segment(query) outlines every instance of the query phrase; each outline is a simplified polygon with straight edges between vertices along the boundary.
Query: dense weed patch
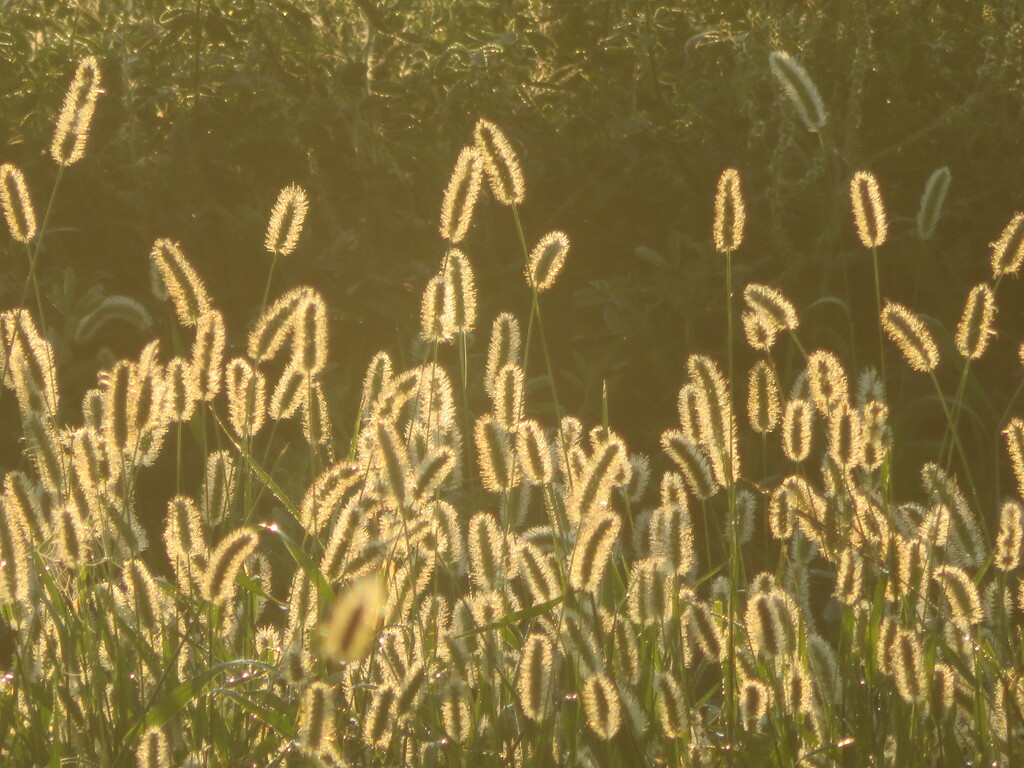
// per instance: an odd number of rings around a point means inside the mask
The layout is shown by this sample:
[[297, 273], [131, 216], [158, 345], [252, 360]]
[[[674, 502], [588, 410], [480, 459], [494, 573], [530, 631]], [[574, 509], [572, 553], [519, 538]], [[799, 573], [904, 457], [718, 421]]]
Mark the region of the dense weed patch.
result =
[[[440, 257], [423, 283], [413, 365], [380, 351], [368, 361], [355, 413], [340, 412], [326, 393], [335, 346], [327, 300], [314, 284], [279, 291], [280, 276], [302, 253], [304, 224], [318, 200], [299, 184], [281, 190], [264, 230], [266, 282], [255, 322], [246, 330], [229, 324], [209, 283], [174, 236], [154, 238], [148, 259], [163, 318], [132, 296], [107, 296], [57, 323], [37, 277], [60, 186], [86, 152], [103, 82], [96, 58], [79, 62], [49, 149], [55, 170], [49, 199], [12, 163], [0, 169], [0, 197], [13, 251], [23, 253], [26, 277], [18, 306], [0, 313], [0, 377], [22, 450], [16, 465], [5, 468], [0, 523], [0, 604], [11, 647], [0, 689], [0, 754], [14, 764], [189, 765], [653, 765], [1013, 764], [1024, 750], [1020, 563], [1024, 547], [1024, 427], [1013, 395], [985, 444], [990, 465], [1006, 450], [1018, 486], [994, 507], [963, 442], [975, 362], [1008, 348], [995, 334], [998, 290], [1024, 261], [1024, 216], [1013, 215], [989, 247], [991, 279], [964, 290], [965, 303], [942, 321], [957, 329], [951, 346], [913, 306], [892, 299], [878, 258], [898, 225], [930, 241], [947, 206], [950, 171], [932, 173], [911, 225], [890, 221], [880, 181], [867, 169], [851, 175], [848, 197], [828, 201], [837, 227], [871, 259], [874, 281], [833, 302], [868, 306], [874, 322], [840, 329], [871, 338], [871, 361], [856, 367], [834, 351], [803, 344], [802, 308], [776, 287], [740, 278], [749, 222], [744, 177], [731, 167], [720, 174], [703, 247], [723, 266], [719, 294], [725, 323], [710, 330], [725, 354], [690, 353], [678, 381], [678, 419], [657, 434], [657, 457], [629, 450], [604, 400], [604, 418], [588, 424], [563, 411], [548, 309], [575, 254], [571, 230], [532, 231], [528, 177], [513, 143], [498, 124], [481, 118], [455, 160], [439, 218]], [[507, 216], [519, 245], [525, 316], [494, 310], [478, 297], [470, 231], [485, 199]], [[62, 366], [70, 339], [102, 334], [113, 322], [145, 327], [155, 338], [99, 371], [80, 402], [62, 396]], [[826, 102], [798, 59], [776, 51], [763, 62], [788, 116], [830, 157]], [[919, 406], [941, 425], [929, 460], [914, 464], [900, 446], [917, 435], [893, 414]], [[960, 373], [951, 393], [935, 374], [943, 365]], [[146, 479], [161, 473], [171, 486], [158, 494]], [[141, 510], [161, 510], [155, 526]], [[485, 353], [473, 342], [490, 332]]]

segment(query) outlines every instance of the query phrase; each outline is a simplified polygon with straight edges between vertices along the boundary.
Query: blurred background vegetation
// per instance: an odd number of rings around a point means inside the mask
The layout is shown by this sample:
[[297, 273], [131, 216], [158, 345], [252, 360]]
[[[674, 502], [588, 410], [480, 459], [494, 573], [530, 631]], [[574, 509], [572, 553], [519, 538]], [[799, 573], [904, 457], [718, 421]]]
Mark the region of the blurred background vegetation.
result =
[[[590, 422], [600, 421], [602, 384], [606, 381], [611, 418], [633, 449], [656, 453], [658, 435], [671, 424], [688, 352], [724, 353], [724, 263], [709, 244], [714, 184], [725, 166], [740, 169], [748, 206], [747, 240], [734, 259], [738, 288], [751, 279], [781, 287], [801, 309], [805, 345], [833, 348], [851, 365], [877, 362], [871, 258], [857, 243], [848, 209], [847, 180], [860, 167], [877, 174], [891, 215], [891, 238], [880, 254], [884, 296], [908, 303], [931, 320], [948, 354], [960, 309], [971, 286], [989, 276], [987, 246], [1023, 202], [1024, 12], [1018, 0], [672, 0], [195, 0], [191, 2], [6, 0], [0, 6], [0, 158], [24, 169], [38, 210], [44, 208], [57, 171], [47, 153], [56, 114], [78, 57], [92, 52], [101, 62], [103, 89], [85, 159], [65, 174], [39, 265], [55, 334], [65, 332], [102, 295], [125, 294], [165, 313], [150, 291], [148, 251], [158, 236], [179, 239], [226, 316], [235, 349], [256, 313], [270, 261], [262, 246], [266, 218], [280, 188], [295, 181], [310, 191], [311, 213], [299, 248], [277, 273], [274, 291], [308, 282], [323, 292], [332, 311], [332, 371], [326, 378], [338, 428], [347, 426], [365, 365], [383, 347], [407, 364], [414, 360], [420, 295], [444, 251], [436, 227], [442, 192], [457, 154], [480, 115], [493, 120], [512, 138], [523, 161], [528, 191], [522, 214], [529, 241], [560, 228], [574, 241], [567, 268], [543, 304], [564, 404]], [[528, 314], [521, 255], [509, 212], [484, 198], [466, 247], [477, 273], [482, 312], [470, 358], [483, 355], [491, 320], [501, 310]], [[968, 398], [988, 433], [1021, 377], [1015, 345], [1024, 335], [1019, 284], [1001, 290], [1000, 345], [975, 367], [985, 398]], [[789, 51], [818, 83], [830, 115], [822, 141], [804, 129], [767, 68], [771, 50]], [[123, 328], [61, 359], [63, 385], [71, 398], [91, 384], [106, 354], [136, 354], [145, 337]], [[954, 179], [937, 235], [926, 244], [916, 237], [913, 218], [927, 177], [947, 165]], [[27, 272], [24, 251], [0, 244], [0, 304], [15, 304]], [[952, 394], [959, 371], [946, 365], [943, 382]], [[848, 297], [856, 332], [851, 343], [844, 310]], [[925, 408], [941, 439], [941, 410]], [[919, 418], [911, 404], [897, 418]], [[752, 358], [742, 351], [738, 371]]]

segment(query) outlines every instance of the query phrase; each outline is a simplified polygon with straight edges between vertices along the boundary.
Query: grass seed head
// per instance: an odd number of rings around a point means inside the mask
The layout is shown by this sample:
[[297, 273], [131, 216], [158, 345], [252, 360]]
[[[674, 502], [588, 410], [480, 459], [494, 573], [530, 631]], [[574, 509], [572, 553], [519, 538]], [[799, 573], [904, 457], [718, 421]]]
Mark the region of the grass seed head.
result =
[[294, 252], [301, 234], [308, 209], [308, 197], [306, 191], [298, 185], [291, 184], [281, 190], [271, 212], [264, 244], [268, 251], [276, 256], [286, 256]]
[[931, 333], [922, 319], [903, 305], [887, 301], [881, 315], [882, 326], [886, 333], [897, 346], [910, 367], [914, 370], [927, 373], [935, 370], [939, 362], [939, 352]]
[[859, 239], [865, 248], [874, 249], [883, 245], [887, 239], [888, 223], [879, 185], [875, 176], [869, 171], [857, 171], [850, 181], [850, 193], [854, 219]]
[[739, 248], [743, 240], [745, 217], [745, 207], [741, 188], [739, 171], [731, 168], [723, 171], [718, 181], [715, 199], [713, 237], [716, 250], [724, 254], [733, 252]]
[[933, 236], [942, 212], [945, 200], [951, 181], [951, 173], [949, 167], [942, 167], [933, 172], [926, 183], [925, 189], [922, 195], [916, 220], [917, 232], [921, 240], [927, 241]]
[[68, 167], [81, 159], [84, 154], [97, 98], [102, 93], [100, 73], [97, 59], [93, 56], [87, 56], [79, 61], [71, 84], [67, 92], [56, 122], [55, 132], [51, 143], [50, 154], [58, 165]]
[[483, 167], [495, 199], [503, 205], [514, 206], [521, 205], [525, 198], [525, 182], [518, 157], [504, 133], [492, 122], [480, 118], [477, 123], [474, 131], [475, 145], [483, 160]]
[[770, 53], [769, 62], [772, 73], [784, 90], [796, 109], [801, 120], [810, 132], [820, 132], [826, 123], [827, 117], [823, 101], [816, 86], [804, 69], [787, 53], [780, 51]]
[[968, 360], [976, 360], [983, 355], [995, 333], [993, 326], [996, 310], [994, 292], [988, 284], [982, 283], [972, 289], [966, 302], [956, 333], [956, 346], [959, 353]]
[[26, 181], [20, 169], [10, 164], [2, 164], [0, 168], [0, 204], [12, 238], [19, 243], [28, 244], [35, 236], [37, 229], [35, 216]]

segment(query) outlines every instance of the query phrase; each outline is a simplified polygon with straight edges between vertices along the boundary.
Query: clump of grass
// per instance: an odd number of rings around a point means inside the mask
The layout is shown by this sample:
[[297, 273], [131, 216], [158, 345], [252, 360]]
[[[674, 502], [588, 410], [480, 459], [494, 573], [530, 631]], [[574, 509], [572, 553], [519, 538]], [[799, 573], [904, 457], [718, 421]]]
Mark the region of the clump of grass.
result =
[[[918, 500], [893, 501], [884, 457], [913, 435], [893, 433], [888, 414], [902, 407], [872, 368], [852, 378], [836, 353], [802, 348], [797, 307], [770, 285], [746, 285], [744, 325], [758, 358], [747, 374], [750, 439], [735, 418], [732, 258], [742, 240], [744, 208], [736, 172], [722, 174], [712, 241], [726, 257], [726, 370], [709, 354], [688, 358], [678, 423], [660, 435], [666, 462], [633, 453], [608, 420], [591, 426], [561, 412], [537, 294], [552, 292], [570, 246], [567, 234], [551, 231], [529, 250], [521, 214], [526, 184], [512, 143], [495, 124], [481, 120], [444, 196], [440, 230], [446, 242], [440, 268], [424, 287], [421, 362], [401, 371], [384, 351], [370, 360], [352, 433], [338, 438], [324, 389], [330, 351], [327, 306], [315, 287], [298, 287], [269, 302], [271, 273], [259, 316], [247, 337], [232, 332], [180, 245], [161, 237], [150, 254], [174, 308], [185, 353], [167, 356], [158, 338], [101, 373], [80, 406], [61, 399], [53, 342], [27, 309], [0, 312], [3, 386], [13, 391], [24, 437], [23, 464], [5, 475], [0, 503], [0, 617], [14, 638], [0, 703], [0, 757], [17, 766], [79, 760], [106, 765], [382, 765], [874, 765], [1015, 764], [1024, 730], [1021, 501], [1004, 501], [995, 537], [983, 532], [986, 511], [960, 489], [959, 472], [973, 485], [957, 430], [962, 384], [952, 413], [937, 390], [953, 448], [922, 468]], [[530, 307], [525, 344], [513, 313], [497, 314], [483, 365], [467, 353], [480, 313], [467, 244], [483, 177], [497, 200], [511, 209], [522, 249]], [[914, 371], [928, 373], [938, 391], [939, 342], [919, 314], [880, 297], [879, 322]], [[265, 245], [274, 260], [297, 249], [308, 200], [301, 188], [288, 187], [272, 212]], [[967, 362], [993, 347], [994, 287], [972, 291], [956, 343]], [[141, 477], [160, 461], [176, 466], [175, 493], [155, 505], [166, 510], [161, 537], [150, 541], [139, 518]], [[873, 249], [884, 240], [885, 223], [871, 177], [857, 177], [853, 194], [863, 241]], [[772, 62], [812, 131], [826, 122], [801, 69], [780, 56]], [[546, 425], [527, 379], [535, 322], [556, 419]], [[5, 169], [2, 201], [15, 242], [30, 240], [20, 176]], [[1016, 219], [994, 247], [995, 281], [1020, 265]], [[1018, 482], [1023, 475], [1024, 425], [1014, 417], [1004, 430]], [[798, 365], [779, 366], [772, 350], [792, 341]], [[280, 468], [293, 441], [304, 444], [296, 472]], [[184, 451], [200, 457], [203, 477], [184, 476]], [[470, 411], [470, 388], [482, 380], [484, 411]], [[453, 383], [446, 358], [455, 357], [461, 374]], [[762, 461], [740, 460], [758, 446]]]

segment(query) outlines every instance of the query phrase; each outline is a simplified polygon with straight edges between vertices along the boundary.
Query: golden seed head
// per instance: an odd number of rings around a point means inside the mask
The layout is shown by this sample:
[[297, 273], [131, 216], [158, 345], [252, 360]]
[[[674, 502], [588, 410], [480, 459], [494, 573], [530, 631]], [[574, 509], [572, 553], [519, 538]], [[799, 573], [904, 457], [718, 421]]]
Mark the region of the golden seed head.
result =
[[570, 558], [569, 575], [570, 586], [593, 595], [597, 593], [603, 578], [608, 568], [614, 546], [617, 540], [621, 526], [621, 520], [618, 514], [610, 510], [589, 513], [581, 522], [579, 533]]
[[485, 389], [488, 393], [492, 392], [498, 371], [507, 363], [519, 361], [521, 340], [519, 324], [516, 318], [510, 313], [501, 313], [493, 321], [484, 376], [484, 383]]
[[35, 237], [37, 227], [34, 211], [24, 177], [20, 169], [10, 164], [2, 164], [0, 168], [0, 204], [11, 235], [15, 241], [27, 244]]
[[477, 311], [476, 306], [476, 293], [474, 275], [469, 260], [463, 252], [456, 248], [451, 248], [445, 258], [443, 277], [444, 281], [443, 316], [447, 335], [471, 332], [475, 327]]
[[886, 242], [888, 224], [879, 185], [874, 175], [867, 171], [857, 171], [851, 179], [850, 192], [854, 219], [858, 235], [865, 248], [878, 248]]
[[801, 462], [810, 456], [813, 422], [813, 408], [809, 400], [798, 398], [788, 401], [783, 412], [782, 427], [781, 431], [783, 452], [790, 461]]
[[228, 403], [229, 419], [233, 429], [239, 437], [250, 437], [256, 434], [263, 425], [266, 413], [266, 381], [263, 374], [255, 369], [243, 358], [235, 358], [226, 366], [226, 388]]
[[673, 675], [662, 673], [655, 678], [655, 707], [663, 732], [667, 738], [674, 739], [682, 737], [688, 734], [690, 730], [690, 711], [686, 703], [682, 687]]
[[519, 422], [515, 435], [517, 456], [525, 477], [532, 485], [546, 485], [552, 481], [554, 474], [552, 454], [542, 428], [539, 423], [534, 420], [525, 420]]
[[1005, 275], [1013, 275], [1018, 272], [1024, 259], [1024, 212], [1017, 212], [1004, 229], [999, 238], [989, 246], [992, 248], [991, 265], [994, 279], [998, 280]]
[[489, 414], [485, 414], [477, 419], [474, 432], [474, 436], [479, 458], [480, 472], [484, 488], [493, 493], [500, 493], [511, 490], [518, 482], [518, 472], [512, 449], [511, 434], [499, 421]]
[[691, 492], [700, 499], [709, 499], [717, 490], [719, 485], [713, 474], [710, 466], [702, 449], [678, 430], [668, 430], [662, 434], [661, 441], [662, 448], [680, 470]]
[[58, 117], [50, 151], [52, 157], [60, 166], [68, 167], [83, 157], [97, 98], [102, 91], [100, 85], [100, 75], [97, 59], [92, 55], [80, 60]]
[[841, 361], [834, 353], [819, 350], [811, 353], [807, 362], [807, 379], [815, 407], [822, 416], [828, 418], [837, 411], [847, 410], [849, 403], [849, 393], [848, 380]]
[[616, 684], [604, 672], [590, 676], [584, 683], [583, 694], [584, 707], [590, 729], [602, 740], [610, 740], [620, 729], [622, 722], [622, 704]]
[[918, 703], [923, 701], [927, 694], [927, 685], [925, 674], [922, 644], [915, 634], [909, 630], [899, 629], [890, 650], [890, 661], [898, 692], [907, 703]]
[[912, 369], [926, 373], [934, 371], [939, 362], [939, 350], [930, 332], [922, 319], [903, 305], [891, 301], [887, 301], [881, 315], [882, 327], [890, 338], [897, 346]]
[[750, 310], [756, 314], [764, 316], [780, 330], [794, 331], [799, 325], [799, 320], [794, 304], [778, 290], [767, 285], [751, 283], [744, 288], [744, 299]]
[[256, 362], [266, 362], [276, 357], [286, 342], [295, 333], [295, 321], [300, 311], [315, 294], [314, 289], [305, 286], [293, 289], [280, 297], [269, 307], [262, 312], [248, 338], [247, 355]]
[[335, 688], [321, 681], [314, 681], [303, 692], [299, 710], [298, 740], [303, 749], [309, 754], [318, 755], [329, 751], [335, 739], [335, 719], [337, 706], [335, 700]]
[[451, 340], [451, 319], [445, 317], [445, 305], [446, 285], [443, 275], [435, 275], [428, 282], [423, 295], [421, 309], [421, 324], [420, 335], [425, 343], [445, 343]]
[[570, 245], [568, 236], [560, 231], [553, 231], [543, 237], [530, 253], [527, 268], [527, 284], [538, 293], [542, 293], [552, 287], [564, 264]]
[[848, 606], [856, 606], [862, 598], [863, 586], [863, 561], [861, 557], [854, 549], [847, 547], [842, 551], [837, 572], [836, 586], [834, 592], [835, 599]]
[[224, 605], [231, 600], [235, 592], [235, 582], [245, 561], [256, 549], [258, 542], [258, 534], [254, 528], [245, 527], [234, 530], [223, 538], [210, 555], [209, 564], [203, 577], [202, 586], [202, 594], [204, 598], [216, 605]]
[[771, 432], [778, 426], [781, 413], [779, 390], [775, 370], [764, 360], [760, 360], [754, 364], [749, 373], [748, 384], [748, 414], [752, 428], [761, 435]]
[[517, 681], [517, 693], [524, 715], [533, 722], [542, 722], [551, 707], [551, 678], [554, 666], [553, 644], [547, 635], [535, 633], [529, 636], [523, 644]]
[[356, 582], [338, 598], [322, 631], [321, 647], [325, 656], [333, 661], [342, 662], [357, 661], [365, 656], [377, 635], [385, 604], [385, 591], [382, 579], [378, 574], [372, 574]]
[[196, 334], [191, 353], [191, 363], [196, 389], [199, 399], [206, 402], [212, 401], [222, 388], [224, 367], [223, 356], [226, 343], [226, 336], [223, 316], [218, 310], [208, 310], [198, 319]]
[[713, 235], [716, 250], [723, 254], [733, 252], [738, 249], [743, 240], [745, 217], [745, 208], [741, 188], [739, 171], [731, 168], [723, 171], [718, 181], [715, 199], [715, 205]]
[[138, 768], [170, 768], [171, 764], [169, 741], [167, 735], [160, 726], [154, 725], [147, 729], [143, 734], [136, 749], [136, 757]]
[[742, 320], [745, 336], [752, 349], [765, 352], [770, 351], [777, 339], [781, 329], [767, 314], [759, 311], [743, 311]]
[[944, 565], [935, 569], [933, 576], [942, 589], [950, 608], [951, 618], [953, 624], [965, 632], [969, 632], [972, 626], [981, 622], [984, 616], [977, 587], [965, 570], [954, 565]]
[[321, 295], [313, 290], [305, 301], [299, 304], [294, 313], [292, 322], [293, 330], [292, 336], [290, 365], [312, 377], [320, 373], [326, 365], [328, 350], [327, 317], [326, 305]]
[[306, 191], [300, 186], [293, 184], [282, 189], [272, 209], [264, 244], [266, 249], [276, 256], [288, 256], [294, 251], [298, 242], [308, 210], [308, 199]]
[[994, 292], [988, 284], [982, 283], [972, 289], [967, 300], [957, 329], [956, 346], [959, 353], [967, 359], [974, 360], [980, 358], [986, 350], [992, 337], [995, 333], [993, 326], [996, 310]]
[[999, 530], [997, 537], [993, 564], [998, 569], [1005, 572], [1014, 570], [1020, 566], [1024, 549], [1024, 508], [1019, 502], [1012, 500], [1006, 500], [1001, 507]]
[[760, 730], [767, 715], [768, 707], [771, 700], [771, 689], [764, 683], [756, 679], [740, 679], [739, 696], [741, 721], [745, 730], [752, 732]]
[[204, 284], [184, 255], [178, 244], [166, 239], [158, 239], [154, 244], [150, 257], [157, 270], [172, 301], [180, 323], [184, 326], [195, 326], [201, 317], [210, 310], [212, 305]]
[[492, 122], [480, 118], [476, 125], [474, 134], [476, 147], [482, 157], [484, 169], [495, 199], [503, 205], [520, 205], [525, 197], [525, 183], [517, 155], [503, 132]]
[[463, 240], [470, 226], [474, 209], [480, 192], [483, 170], [483, 159], [475, 144], [463, 148], [460, 152], [453, 172], [444, 194], [440, 220], [440, 232], [442, 237], [453, 244], [457, 244]]
[[717, 482], [724, 486], [740, 477], [740, 459], [733, 410], [726, 381], [716, 362], [708, 356], [693, 354], [688, 359], [687, 365], [690, 381], [696, 385], [699, 395], [700, 435], [701, 443], [708, 451]]

